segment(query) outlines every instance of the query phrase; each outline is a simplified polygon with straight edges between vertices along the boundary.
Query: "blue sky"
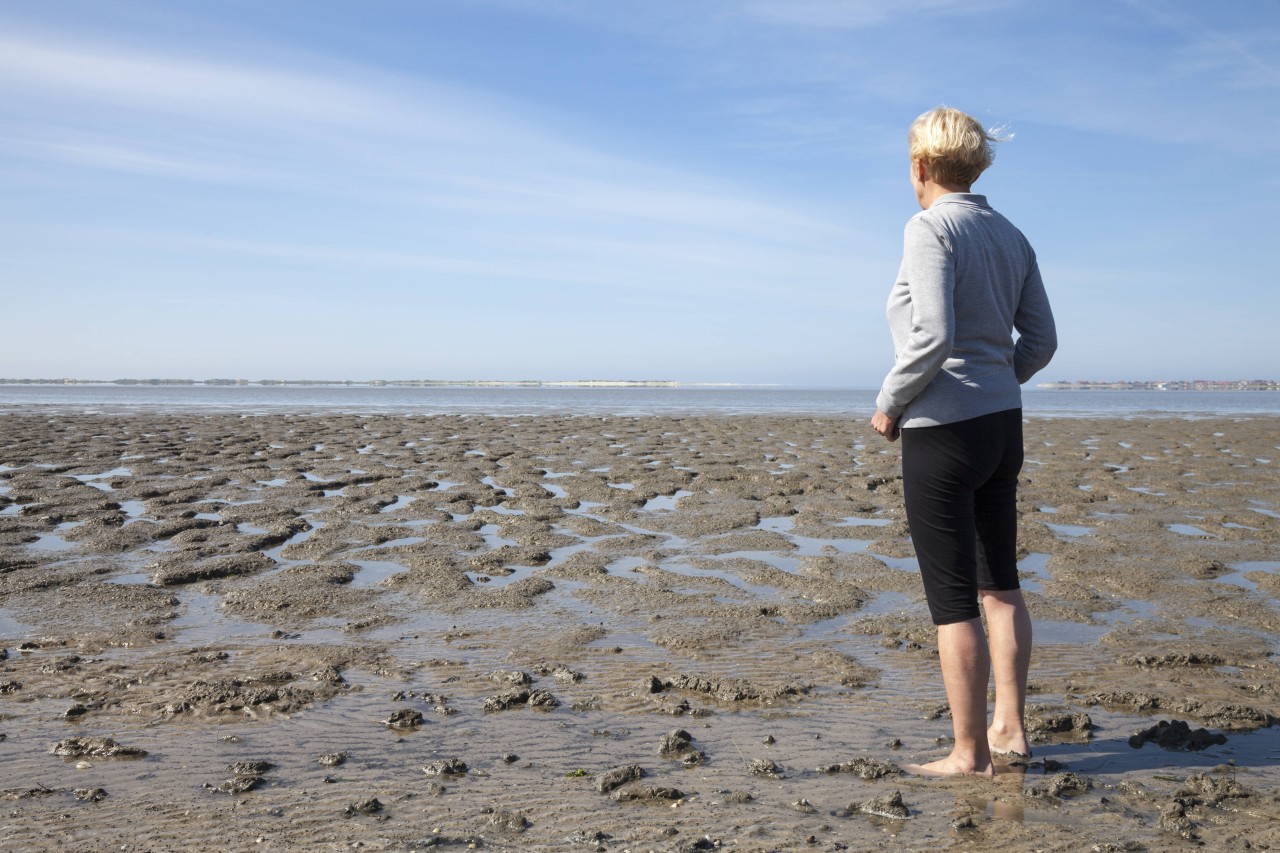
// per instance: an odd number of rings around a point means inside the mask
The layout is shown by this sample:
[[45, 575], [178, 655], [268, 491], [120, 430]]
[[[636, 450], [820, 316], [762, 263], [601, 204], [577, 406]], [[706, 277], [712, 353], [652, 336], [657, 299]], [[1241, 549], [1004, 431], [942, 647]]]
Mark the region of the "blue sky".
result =
[[1059, 324], [1061, 351], [1036, 381], [1079, 378], [1273, 378], [1280, 367], [1280, 278], [1275, 257], [1280, 209], [1280, 5], [1272, 0], [1083, 0], [1069, 4], [1011, 0], [245, 0], [0, 2], [0, 302], [5, 325], [0, 377], [608, 378], [876, 387], [893, 358], [882, 307], [900, 261], [902, 225], [917, 209], [908, 183], [904, 132], [916, 114], [944, 102], [1014, 132], [975, 189], [1016, 222], [1036, 245]]

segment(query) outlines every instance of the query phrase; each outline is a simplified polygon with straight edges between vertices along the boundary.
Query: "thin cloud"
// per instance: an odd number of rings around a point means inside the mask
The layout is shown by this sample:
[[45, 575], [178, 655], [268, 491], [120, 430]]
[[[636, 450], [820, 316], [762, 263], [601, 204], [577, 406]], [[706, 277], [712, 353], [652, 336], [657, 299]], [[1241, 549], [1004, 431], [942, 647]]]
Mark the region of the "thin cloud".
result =
[[876, 27], [904, 17], [986, 14], [996, 7], [1011, 5], [1003, 0], [990, 0], [983, 2], [976, 0], [896, 0], [892, 3], [881, 0], [753, 0], [742, 5], [742, 14], [768, 22], [804, 27], [858, 29]]
[[[539, 217], [604, 215], [761, 236], [824, 242], [849, 239], [847, 228], [704, 177], [599, 151], [500, 112], [501, 100], [424, 81], [405, 81], [365, 71], [343, 81], [321, 72], [284, 71], [241, 63], [187, 60], [158, 53], [125, 53], [107, 44], [0, 38], [0, 89], [23, 97], [21, 131], [0, 141], [13, 155], [60, 160], [79, 166], [197, 180], [236, 181], [296, 188], [310, 182], [315, 193], [396, 197], [445, 208], [532, 213]], [[124, 121], [116, 111], [105, 118], [101, 108], [126, 109]], [[163, 150], [154, 143], [156, 137], [171, 140]]]

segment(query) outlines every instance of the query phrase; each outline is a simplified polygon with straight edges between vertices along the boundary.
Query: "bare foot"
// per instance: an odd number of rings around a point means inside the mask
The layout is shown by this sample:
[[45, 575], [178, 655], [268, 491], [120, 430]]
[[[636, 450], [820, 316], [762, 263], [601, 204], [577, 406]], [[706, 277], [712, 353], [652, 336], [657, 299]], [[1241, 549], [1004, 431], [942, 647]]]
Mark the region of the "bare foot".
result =
[[993, 763], [988, 763], [984, 766], [976, 766], [971, 762], [966, 762], [952, 755], [945, 758], [924, 764], [913, 764], [903, 765], [903, 771], [915, 775], [931, 777], [977, 776], [994, 777], [996, 773]]
[[987, 735], [989, 748], [992, 755], [1004, 758], [1023, 759], [1031, 759], [1031, 749], [1024, 729], [1020, 728], [1016, 730], [992, 725], [988, 730]]

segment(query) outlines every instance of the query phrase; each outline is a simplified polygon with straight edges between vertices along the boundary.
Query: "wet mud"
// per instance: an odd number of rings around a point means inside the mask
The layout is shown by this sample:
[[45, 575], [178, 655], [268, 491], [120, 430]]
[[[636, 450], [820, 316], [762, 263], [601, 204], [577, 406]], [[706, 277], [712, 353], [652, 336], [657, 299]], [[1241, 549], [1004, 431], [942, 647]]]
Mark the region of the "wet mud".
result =
[[899, 768], [946, 754], [951, 725], [902, 505], [898, 452], [858, 420], [793, 416], [571, 417], [8, 413], [0, 424], [0, 829], [6, 850], [871, 850], [1232, 850], [1280, 848], [1280, 666], [1280, 425], [1275, 419], [1029, 420], [1020, 497], [1021, 577], [1037, 628], [1028, 713], [1033, 755], [1007, 757], [997, 780], [924, 780]]

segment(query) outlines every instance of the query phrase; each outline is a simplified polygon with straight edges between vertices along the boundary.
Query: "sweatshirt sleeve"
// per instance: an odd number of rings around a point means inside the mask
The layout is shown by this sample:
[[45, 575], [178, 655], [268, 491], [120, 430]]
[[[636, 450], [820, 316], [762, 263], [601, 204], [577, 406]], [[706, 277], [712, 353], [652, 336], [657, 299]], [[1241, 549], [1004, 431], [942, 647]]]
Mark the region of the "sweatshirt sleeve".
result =
[[1056, 327], [1047, 294], [1037, 264], [1033, 258], [1031, 269], [1024, 283], [1013, 325], [1019, 334], [1014, 351], [1014, 367], [1017, 380], [1021, 385], [1049, 363], [1057, 348]]
[[910, 318], [909, 332], [895, 353], [895, 362], [885, 379], [877, 398], [877, 408], [889, 417], [900, 417], [908, 404], [925, 389], [952, 353], [955, 329], [954, 308], [955, 264], [952, 252], [942, 237], [923, 217], [917, 216], [908, 221], [904, 234], [904, 251], [902, 269], [892, 297], [900, 312], [904, 302]]

